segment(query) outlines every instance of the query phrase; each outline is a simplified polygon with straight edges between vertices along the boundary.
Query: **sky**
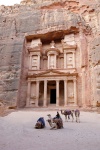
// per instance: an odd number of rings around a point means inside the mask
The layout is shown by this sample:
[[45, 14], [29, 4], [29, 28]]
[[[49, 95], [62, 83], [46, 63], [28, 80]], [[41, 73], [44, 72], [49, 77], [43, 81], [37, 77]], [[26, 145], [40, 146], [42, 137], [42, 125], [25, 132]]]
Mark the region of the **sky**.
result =
[[21, 0], [0, 0], [0, 5], [4, 5], [8, 6], [11, 5], [9, 6], [16, 4], [20, 4]]

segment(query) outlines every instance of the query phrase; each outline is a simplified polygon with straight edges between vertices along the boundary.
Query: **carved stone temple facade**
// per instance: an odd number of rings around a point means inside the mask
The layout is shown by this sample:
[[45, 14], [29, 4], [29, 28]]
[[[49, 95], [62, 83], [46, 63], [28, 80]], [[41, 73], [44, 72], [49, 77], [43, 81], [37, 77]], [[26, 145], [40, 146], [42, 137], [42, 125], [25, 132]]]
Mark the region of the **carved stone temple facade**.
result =
[[78, 93], [79, 95], [78, 88], [78, 73], [77, 68], [78, 68], [80, 64], [79, 63], [80, 61], [78, 56], [80, 53], [80, 51], [77, 44], [75, 40], [75, 36], [74, 34], [70, 34], [68, 35], [64, 35], [63, 39], [49, 41], [47, 42], [42, 42], [41, 38], [33, 39], [32, 40], [28, 42], [27, 40], [26, 45], [26, 50], [28, 55], [27, 59], [28, 63], [28, 67], [27, 86], [27, 90], [26, 107], [30, 107], [34, 106], [37, 107], [39, 106], [46, 107], [54, 105], [58, 107], [59, 106], [77, 106], [79, 105], [78, 98]]

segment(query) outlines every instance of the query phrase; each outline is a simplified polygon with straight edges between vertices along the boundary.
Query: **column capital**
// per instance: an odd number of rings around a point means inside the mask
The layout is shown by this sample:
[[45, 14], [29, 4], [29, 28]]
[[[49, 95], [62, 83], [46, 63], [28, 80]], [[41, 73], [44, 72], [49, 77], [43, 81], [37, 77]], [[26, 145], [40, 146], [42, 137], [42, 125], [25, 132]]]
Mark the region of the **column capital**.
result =
[[72, 80], [75, 82], [78, 80], [75, 78]]
[[64, 79], [64, 82], [67, 82], [68, 80], [69, 79]]
[[44, 82], [47, 82], [49, 80], [45, 79], [44, 78]]

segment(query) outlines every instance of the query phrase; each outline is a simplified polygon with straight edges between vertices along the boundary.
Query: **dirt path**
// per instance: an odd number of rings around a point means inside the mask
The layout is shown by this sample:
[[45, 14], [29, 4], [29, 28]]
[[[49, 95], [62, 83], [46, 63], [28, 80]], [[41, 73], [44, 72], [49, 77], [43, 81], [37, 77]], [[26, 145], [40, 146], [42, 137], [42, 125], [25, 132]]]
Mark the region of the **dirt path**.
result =
[[79, 123], [73, 122], [72, 124], [71, 119], [69, 122], [65, 122], [64, 116], [62, 115], [61, 115], [64, 122], [64, 128], [62, 129], [54, 130], [50, 130], [49, 124], [46, 122], [46, 128], [44, 129], [35, 129], [34, 126], [36, 122], [39, 117], [44, 117], [46, 121], [47, 118], [47, 114], [50, 113], [53, 117], [56, 115], [56, 111], [16, 111], [18, 112], [13, 112], [7, 116], [3, 117], [0, 117], [0, 150], [100, 150], [100, 115], [95, 112], [81, 112], [81, 122]]

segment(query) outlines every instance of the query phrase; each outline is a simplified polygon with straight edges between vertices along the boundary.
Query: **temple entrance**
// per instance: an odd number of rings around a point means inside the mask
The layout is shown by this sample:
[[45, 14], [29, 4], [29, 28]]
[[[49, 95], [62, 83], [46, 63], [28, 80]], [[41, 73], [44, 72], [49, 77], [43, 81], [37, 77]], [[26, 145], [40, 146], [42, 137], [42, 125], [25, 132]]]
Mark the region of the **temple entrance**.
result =
[[50, 92], [50, 104], [56, 104], [56, 89], [51, 89]]

